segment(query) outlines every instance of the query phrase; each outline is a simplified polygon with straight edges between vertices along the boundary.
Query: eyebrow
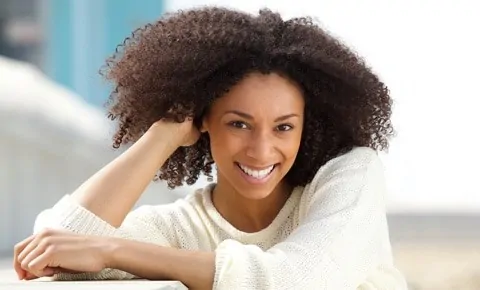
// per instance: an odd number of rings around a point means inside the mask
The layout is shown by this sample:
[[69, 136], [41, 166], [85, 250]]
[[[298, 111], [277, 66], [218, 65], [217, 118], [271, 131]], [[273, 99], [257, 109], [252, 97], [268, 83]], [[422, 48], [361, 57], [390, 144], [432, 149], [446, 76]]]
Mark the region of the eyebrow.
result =
[[[224, 113], [225, 114], [233, 114], [237, 115], [246, 119], [252, 120], [255, 118], [251, 115], [247, 114], [247, 113], [236, 110], [229, 110]], [[292, 117], [299, 117], [299, 115], [294, 113], [289, 114], [285, 115], [279, 117], [274, 120], [274, 122], [283, 121]]]

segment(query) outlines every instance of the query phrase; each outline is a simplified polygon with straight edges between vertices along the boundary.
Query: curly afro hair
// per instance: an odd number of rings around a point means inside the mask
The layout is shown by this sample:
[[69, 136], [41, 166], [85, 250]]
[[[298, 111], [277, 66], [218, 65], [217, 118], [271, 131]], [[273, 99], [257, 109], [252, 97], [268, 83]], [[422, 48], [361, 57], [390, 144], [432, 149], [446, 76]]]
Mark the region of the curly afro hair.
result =
[[[293, 186], [305, 185], [311, 180], [319, 168], [332, 158], [357, 146], [366, 146], [378, 151], [388, 149], [389, 137], [394, 133], [391, 123], [391, 112], [392, 102], [387, 88], [358, 55], [315, 23], [311, 18], [303, 17], [284, 21], [279, 14], [266, 9], [260, 10], [258, 16], [219, 7], [204, 7], [164, 15], [157, 21], [134, 31], [107, 61], [102, 74], [115, 85], [107, 103], [110, 119], [118, 121], [118, 129], [113, 138], [114, 148], [134, 142], [155, 122], [161, 119], [179, 122], [190, 116], [198, 127], [213, 100], [220, 97], [249, 72], [276, 72], [297, 82], [303, 89], [305, 101], [305, 122], [300, 149], [293, 166], [285, 178]], [[211, 156], [208, 133], [204, 133], [194, 146], [178, 148], [159, 170], [157, 179], [166, 180], [170, 188], [195, 183], [202, 173], [211, 178], [213, 161]]]

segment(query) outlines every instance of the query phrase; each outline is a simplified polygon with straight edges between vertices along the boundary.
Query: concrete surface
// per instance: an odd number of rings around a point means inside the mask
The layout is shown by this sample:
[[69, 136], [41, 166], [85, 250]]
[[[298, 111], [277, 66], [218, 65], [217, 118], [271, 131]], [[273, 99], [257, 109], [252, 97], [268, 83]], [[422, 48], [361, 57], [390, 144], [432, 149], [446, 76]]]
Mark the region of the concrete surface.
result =
[[183, 284], [177, 281], [158, 281], [136, 280], [114, 281], [50, 281], [48, 278], [44, 279], [39, 279], [32, 281], [18, 281], [14, 271], [11, 267], [11, 259], [0, 259], [0, 290], [4, 290], [35, 289], [39, 290], [48, 289], [70, 289], [74, 290], [89, 289], [95, 290], [108, 289], [124, 290], [128, 289], [143, 290], [183, 290], [187, 289]]

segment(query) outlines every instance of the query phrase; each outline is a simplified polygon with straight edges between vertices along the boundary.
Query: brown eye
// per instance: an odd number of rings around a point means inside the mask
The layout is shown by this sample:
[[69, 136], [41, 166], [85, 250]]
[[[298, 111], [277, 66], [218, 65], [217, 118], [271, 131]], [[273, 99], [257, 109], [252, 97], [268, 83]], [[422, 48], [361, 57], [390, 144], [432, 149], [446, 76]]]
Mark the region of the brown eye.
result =
[[289, 131], [293, 129], [293, 126], [292, 126], [288, 124], [282, 124], [278, 126], [277, 126], [276, 130], [279, 131]]
[[233, 121], [228, 123], [229, 125], [235, 128], [242, 129], [246, 129], [248, 128], [247, 124], [243, 123], [245, 122], [239, 121]]

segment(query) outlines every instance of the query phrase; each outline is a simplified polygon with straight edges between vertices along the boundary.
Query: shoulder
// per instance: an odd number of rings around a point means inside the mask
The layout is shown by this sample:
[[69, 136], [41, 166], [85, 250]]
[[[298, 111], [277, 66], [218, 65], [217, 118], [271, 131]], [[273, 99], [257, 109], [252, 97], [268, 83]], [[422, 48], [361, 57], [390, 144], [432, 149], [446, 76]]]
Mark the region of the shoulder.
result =
[[331, 205], [339, 203], [345, 204], [353, 204], [361, 200], [374, 200], [381, 201], [386, 193], [386, 189], [384, 175], [384, 168], [378, 153], [373, 149], [366, 147], [356, 147], [349, 151], [332, 159], [319, 169], [311, 182], [303, 188], [302, 199], [304, 206], [308, 209], [314, 202], [319, 201], [325, 205], [329, 204]]
[[368, 176], [372, 178], [381, 178], [383, 174], [378, 175], [383, 171], [383, 165], [377, 151], [374, 150], [368, 147], [355, 147], [349, 151], [332, 159], [319, 169], [310, 183], [311, 185], [316, 186], [320, 185], [327, 180], [335, 176], [337, 177], [341, 176], [346, 178], [349, 177], [353, 178], [358, 177], [364, 177]]
[[367, 167], [375, 163], [381, 162], [378, 153], [378, 152], [371, 148], [367, 147], [354, 147], [353, 149], [330, 160], [325, 165], [320, 168], [317, 174], [326, 171], [330, 171], [333, 169], [351, 167]]

